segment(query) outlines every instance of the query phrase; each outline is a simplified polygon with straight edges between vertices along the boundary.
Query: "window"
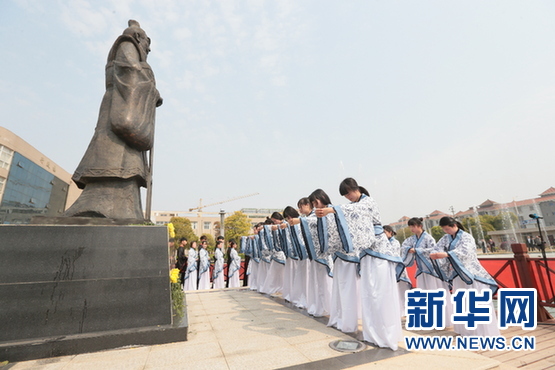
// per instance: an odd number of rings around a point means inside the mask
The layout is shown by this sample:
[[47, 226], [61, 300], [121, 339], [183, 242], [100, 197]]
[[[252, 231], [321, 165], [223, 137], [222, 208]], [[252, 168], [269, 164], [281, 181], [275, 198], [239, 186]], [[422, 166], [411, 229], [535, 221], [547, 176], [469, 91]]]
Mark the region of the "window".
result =
[[197, 228], [197, 222], [191, 222], [191, 226], [193, 230], [196, 230]]
[[204, 230], [210, 230], [211, 223], [209, 222], [204, 222]]
[[0, 168], [8, 168], [11, 162], [13, 155], [14, 152], [10, 149], [5, 147], [5, 146], [0, 145]]
[[529, 210], [532, 211], [534, 211], [534, 206], [529, 206]]

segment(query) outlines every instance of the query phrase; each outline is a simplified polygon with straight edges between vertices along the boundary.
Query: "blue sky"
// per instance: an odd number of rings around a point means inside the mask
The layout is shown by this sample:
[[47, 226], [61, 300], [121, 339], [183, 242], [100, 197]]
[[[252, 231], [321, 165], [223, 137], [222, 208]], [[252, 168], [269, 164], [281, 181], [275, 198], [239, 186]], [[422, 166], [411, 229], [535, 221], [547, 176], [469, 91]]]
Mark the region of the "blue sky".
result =
[[402, 216], [423, 216], [436, 209], [448, 212], [452, 205], [456, 212], [490, 199], [505, 202], [533, 197], [555, 184], [554, 159], [555, 114], [555, 3], [548, 1], [212, 1], [85, 1], [0, 0], [0, 40], [3, 46], [2, 71], [0, 75], [0, 124], [21, 137], [72, 174], [92, 137], [104, 88], [104, 69], [109, 48], [126, 27], [128, 19], [137, 19], [152, 40], [150, 60], [164, 104], [157, 110], [153, 204], [155, 210], [184, 210], [197, 205], [200, 197], [207, 204], [257, 192], [261, 194], [205, 209], [210, 212], [237, 210], [244, 207], [284, 208], [319, 187], [327, 191], [334, 203], [348, 202], [337, 193], [340, 180], [351, 175], [369, 190], [379, 204], [384, 222], [394, 222]]

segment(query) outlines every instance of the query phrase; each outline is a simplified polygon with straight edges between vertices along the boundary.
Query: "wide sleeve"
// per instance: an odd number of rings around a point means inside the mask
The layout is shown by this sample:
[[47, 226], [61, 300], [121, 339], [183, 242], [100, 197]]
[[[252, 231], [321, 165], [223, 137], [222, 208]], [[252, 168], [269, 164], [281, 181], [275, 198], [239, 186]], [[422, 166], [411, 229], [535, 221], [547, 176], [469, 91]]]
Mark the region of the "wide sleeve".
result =
[[149, 150], [152, 146], [154, 138], [154, 121], [156, 106], [161, 97], [155, 86], [154, 74], [146, 62], [140, 60], [140, 54], [135, 44], [125, 40], [118, 47], [113, 65], [113, 90], [110, 111], [111, 126], [114, 133], [132, 147], [141, 151]]

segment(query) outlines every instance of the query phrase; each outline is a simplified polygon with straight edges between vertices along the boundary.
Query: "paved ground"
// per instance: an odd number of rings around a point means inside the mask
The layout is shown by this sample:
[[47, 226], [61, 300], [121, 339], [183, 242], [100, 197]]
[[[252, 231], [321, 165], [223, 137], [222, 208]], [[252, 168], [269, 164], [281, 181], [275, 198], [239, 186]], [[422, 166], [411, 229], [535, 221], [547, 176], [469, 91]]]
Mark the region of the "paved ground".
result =
[[[273, 369], [281, 368], [304, 369], [343, 369], [347, 368], [364, 369], [368, 368], [383, 369], [409, 368], [414, 369], [479, 369], [510, 368], [493, 359], [475, 353], [463, 351], [433, 351], [409, 352], [402, 348], [395, 352], [388, 349], [380, 349], [369, 345], [366, 350], [354, 354], [335, 351], [328, 345], [335, 340], [348, 340], [352, 337], [325, 325], [324, 320], [311, 318], [303, 311], [287, 305], [279, 298], [266, 296], [244, 289], [230, 289], [189, 293], [186, 295], [189, 325], [188, 341], [161, 345], [123, 348], [93, 353], [14, 363], [2, 366], [0, 370], [45, 369], [83, 370], [94, 369]], [[415, 335], [406, 331], [405, 335]]]

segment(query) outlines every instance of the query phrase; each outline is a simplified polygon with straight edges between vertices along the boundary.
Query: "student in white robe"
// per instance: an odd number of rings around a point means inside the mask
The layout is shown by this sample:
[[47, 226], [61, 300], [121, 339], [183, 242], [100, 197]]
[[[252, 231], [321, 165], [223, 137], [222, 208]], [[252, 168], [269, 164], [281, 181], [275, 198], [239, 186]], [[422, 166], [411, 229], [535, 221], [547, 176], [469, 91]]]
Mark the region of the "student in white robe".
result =
[[208, 244], [206, 240], [204, 240], [201, 245], [201, 249], [199, 251], [199, 263], [198, 290], [205, 290], [210, 289], [210, 262], [207, 247]]
[[271, 261], [263, 287], [262, 292], [268, 294], [276, 294], [282, 292], [283, 286], [285, 263], [285, 255], [282, 249], [282, 244], [280, 235], [276, 225], [283, 221], [283, 216], [278, 212], [274, 212], [270, 219], [273, 225], [265, 225], [266, 232], [265, 235], [267, 238], [267, 243], [271, 245]]
[[335, 212], [339, 218], [344, 218], [347, 223], [352, 242], [360, 250], [360, 293], [362, 309], [362, 317], [363, 339], [380, 347], [388, 347], [394, 350], [398, 350], [398, 343], [402, 338], [401, 320], [399, 316], [400, 308], [398, 294], [391, 294], [397, 291], [397, 266], [402, 263], [400, 256], [394, 250], [383, 231], [380, 214], [375, 202], [365, 189], [359, 186], [353, 178], [346, 178], [340, 185], [340, 193], [354, 203], [315, 211], [320, 216]]
[[184, 291], [188, 291], [197, 290], [197, 264], [198, 254], [196, 249], [197, 247], [197, 242], [193, 241], [188, 251], [187, 268], [185, 276]]
[[284, 209], [283, 214], [284, 217], [287, 222], [287, 228], [285, 229], [291, 243], [291, 252], [289, 256], [291, 261], [292, 271], [290, 286], [291, 294], [291, 301], [296, 307], [301, 308], [306, 307], [307, 297], [307, 254], [306, 247], [302, 236], [302, 232], [299, 225], [290, 224], [292, 219], [298, 219], [300, 216], [297, 210], [289, 206]]
[[224, 271], [224, 254], [222, 250], [223, 241], [219, 240], [216, 245], [214, 253], [215, 260], [213, 274], [213, 289], [221, 289], [225, 288]]
[[260, 257], [260, 238], [258, 234], [260, 229], [262, 228], [262, 223], [258, 223], [253, 229], [253, 235], [249, 237], [249, 243], [251, 244], [252, 256], [250, 268], [249, 286], [250, 290], [258, 290], [259, 272], [259, 268], [261, 260]]
[[[477, 257], [475, 240], [470, 234], [465, 231], [463, 226], [452, 217], [444, 217], [440, 219], [440, 225], [446, 234], [438, 241], [437, 247], [442, 251], [429, 255], [436, 262], [442, 276], [445, 280], [452, 281], [454, 294], [459, 289], [476, 289], [478, 295], [482, 295], [484, 291], [489, 290], [492, 298], [499, 287], [496, 282], [480, 263]], [[490, 310], [491, 320], [489, 324], [484, 323], [480, 324], [474, 329], [466, 329], [464, 324], [453, 324], [454, 331], [462, 336], [496, 336], [500, 335], [492, 299], [488, 306]]]
[[[431, 253], [439, 252], [440, 250], [436, 245], [435, 239], [423, 229], [423, 218], [414, 217], [408, 220], [408, 225], [413, 235], [406, 239], [403, 243], [401, 249], [401, 255], [405, 266], [412, 266], [416, 260], [417, 267], [416, 274], [416, 287], [423, 290], [428, 290], [445, 289], [445, 296], [446, 302], [451, 302], [451, 296], [448, 282], [443, 280], [434, 266], [430, 257]], [[452, 305], [446, 303], [445, 308], [445, 327], [451, 327], [451, 321]]]
[[[323, 232], [323, 221], [317, 217], [314, 212], [308, 216], [300, 218], [301, 223], [301, 227], [305, 236], [305, 242], [313, 257], [312, 268], [310, 273], [313, 280], [312, 289], [316, 288], [316, 293], [314, 305], [314, 311], [313, 315], [317, 317], [329, 315], [330, 311], [331, 297], [333, 281], [333, 260], [330, 251], [326, 250], [326, 244], [323, 239], [327, 234]], [[331, 203], [329, 196], [321, 189], [317, 189], [308, 197], [314, 209], [324, 208]], [[311, 313], [310, 306], [308, 312]]]
[[291, 237], [291, 231], [289, 225], [285, 219], [285, 210], [292, 207], [289, 206], [284, 209], [283, 214], [284, 220], [278, 225], [277, 231], [280, 236], [282, 244], [282, 249], [285, 255], [285, 262], [283, 278], [282, 296], [286, 301], [291, 302], [293, 301], [292, 290], [296, 265], [298, 258]]
[[[361, 244], [352, 242], [347, 223], [342, 214], [341, 206], [334, 206], [335, 213], [326, 215], [322, 220], [326, 224], [328, 249], [334, 259], [333, 282], [330, 309], [330, 314], [328, 326], [333, 326], [342, 331], [348, 333], [358, 331], [358, 323], [361, 316], [361, 304], [359, 292], [360, 278], [358, 271], [360, 259], [360, 252]], [[360, 199], [349, 199], [352, 203], [356, 203]]]
[[270, 231], [264, 226], [271, 224], [271, 220], [267, 219], [259, 231], [260, 255], [261, 262], [259, 263], [258, 270], [258, 279], [257, 277], [258, 292], [265, 294], [264, 287], [265, 282], [272, 259], [271, 260], [272, 254], [271, 235], [266, 234]]
[[293, 219], [289, 220], [289, 223], [298, 227], [307, 254], [307, 259], [305, 260], [307, 288], [306, 299], [306, 306], [307, 312], [311, 315], [315, 315], [317, 310], [318, 294], [318, 281], [316, 277], [317, 262], [315, 260], [316, 257], [313, 245], [309, 244], [307, 236], [305, 232], [301, 227], [300, 221], [304, 217], [314, 216], [313, 207], [308, 197], [302, 197], [297, 204], [301, 217], [298, 219]]
[[241, 258], [237, 251], [237, 245], [234, 240], [230, 240], [229, 243], [230, 252], [230, 256], [231, 262], [228, 268], [228, 272], [229, 286], [231, 288], [236, 288], [240, 286], [240, 276]]
[[[397, 274], [397, 284], [399, 297], [400, 307], [400, 313], [401, 317], [406, 316], [405, 299], [406, 291], [412, 289], [412, 284], [409, 278], [405, 269], [403, 268], [401, 275]], [[386, 235], [393, 249], [399, 253], [401, 248], [400, 242], [395, 238], [396, 233], [390, 225], [384, 225], [383, 228]]]

